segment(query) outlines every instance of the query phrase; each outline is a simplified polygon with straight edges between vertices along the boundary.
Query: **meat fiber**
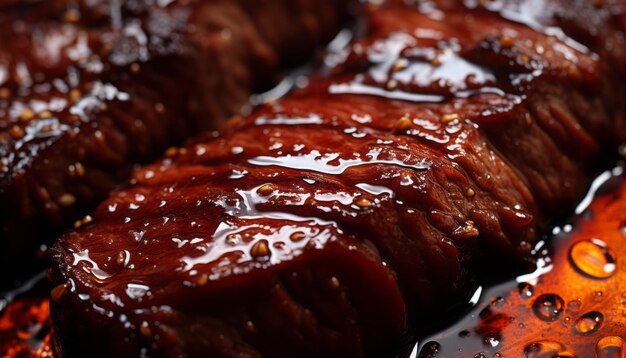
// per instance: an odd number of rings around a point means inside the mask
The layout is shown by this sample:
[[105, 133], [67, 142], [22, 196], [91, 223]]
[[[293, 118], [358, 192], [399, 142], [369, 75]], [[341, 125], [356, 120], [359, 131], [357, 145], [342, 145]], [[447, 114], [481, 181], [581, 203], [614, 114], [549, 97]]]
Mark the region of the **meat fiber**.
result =
[[573, 208], [603, 158], [626, 138], [625, 113], [624, 1], [530, 1], [452, 2], [386, 5], [370, 13], [367, 34], [344, 50], [327, 55], [328, 71], [306, 88], [257, 110], [247, 118], [232, 121], [224, 131], [204, 136], [161, 161], [135, 171], [131, 186], [113, 193], [80, 228], [63, 236], [54, 249], [52, 305], [56, 347], [60, 356], [117, 355], [243, 357], [379, 357], [401, 343], [412, 330], [421, 330], [466, 303], [475, 289], [478, 268], [498, 272], [527, 263], [538, 233], [548, 220]]
[[220, 0], [168, 1], [135, 0], [112, 1], [47, 0], [15, 3], [3, 1], [0, 18], [0, 267], [7, 267], [33, 256], [41, 244], [47, 243], [63, 229], [88, 212], [116, 185], [126, 180], [134, 164], [154, 160], [168, 147], [201, 130], [213, 129], [245, 106], [252, 91], [268, 88], [280, 74], [280, 69], [303, 60], [319, 45], [333, 36], [347, 11], [345, 1], [225, 1]]

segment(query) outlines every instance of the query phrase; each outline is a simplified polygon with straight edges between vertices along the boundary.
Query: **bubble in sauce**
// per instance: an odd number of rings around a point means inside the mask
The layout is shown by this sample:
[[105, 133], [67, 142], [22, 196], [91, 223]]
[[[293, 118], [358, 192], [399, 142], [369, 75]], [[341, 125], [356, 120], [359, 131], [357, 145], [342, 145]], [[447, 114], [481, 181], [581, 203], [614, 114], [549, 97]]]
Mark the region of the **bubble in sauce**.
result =
[[583, 335], [588, 335], [592, 334], [598, 330], [602, 324], [604, 317], [602, 313], [595, 311], [590, 312], [586, 313], [577, 319], [574, 328], [575, 333]]
[[540, 319], [547, 322], [551, 322], [555, 321], [559, 318], [562, 313], [564, 305], [564, 302], [562, 298], [555, 294], [543, 294], [536, 299], [533, 303], [532, 308], [535, 315]]
[[598, 341], [596, 345], [596, 358], [626, 358], [626, 346], [623, 339], [617, 336], [605, 336]]
[[569, 258], [570, 262], [576, 271], [587, 277], [595, 279], [604, 279], [608, 278], [614, 274], [616, 270], [616, 262], [615, 257], [605, 243], [598, 239], [580, 241], [571, 246], [569, 253]]
[[524, 298], [530, 298], [534, 293], [534, 286], [531, 284], [527, 282], [521, 282], [523, 283], [519, 283], [518, 288], [519, 294]]

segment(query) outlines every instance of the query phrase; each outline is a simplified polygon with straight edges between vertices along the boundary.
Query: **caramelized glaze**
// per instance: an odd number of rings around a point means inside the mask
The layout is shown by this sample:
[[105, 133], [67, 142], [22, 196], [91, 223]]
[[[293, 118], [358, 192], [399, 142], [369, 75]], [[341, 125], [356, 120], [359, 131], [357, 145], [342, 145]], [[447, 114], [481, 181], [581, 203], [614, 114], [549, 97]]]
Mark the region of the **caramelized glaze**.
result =
[[[169, 150], [166, 159], [135, 171], [130, 187], [115, 192], [76, 230], [64, 235], [54, 249], [52, 317], [55, 323], [55, 346], [61, 356], [95, 351], [99, 354], [211, 354], [225, 356], [353, 356], [374, 355], [398, 344], [412, 331], [419, 331], [464, 305], [475, 290], [478, 268], [503, 271], [526, 266], [537, 235], [549, 219], [568, 211], [584, 192], [591, 174], [606, 153], [611, 153], [624, 138], [624, 90], [616, 77], [623, 72], [623, 53], [600, 45], [597, 38], [620, 38], [623, 1], [608, 2], [596, 8], [581, 3], [576, 11], [589, 10], [594, 23], [561, 17], [572, 10], [555, 0], [541, 4], [552, 9], [547, 19], [534, 18], [541, 27], [509, 19], [508, 12], [523, 11], [508, 1], [498, 11], [444, 2], [430, 9], [389, 5], [369, 14], [367, 35], [334, 54], [334, 67], [306, 88], [260, 108], [246, 118], [233, 120], [223, 131], [206, 134], [183, 148]], [[559, 318], [564, 305], [557, 297], [547, 296], [534, 307], [549, 322]], [[580, 321], [581, 329], [593, 330], [597, 314]], [[498, 336], [488, 336], [487, 343], [498, 346]]]
[[90, 211], [111, 189], [127, 180], [133, 165], [154, 160], [169, 146], [180, 143], [199, 130], [214, 129], [232, 115], [246, 110], [249, 93], [269, 87], [280, 74], [280, 68], [301, 61], [332, 36], [347, 11], [346, 3], [341, 1], [303, 1], [293, 6], [288, 2], [257, 3], [220, 1], [168, 1], [50, 0], [2, 4], [0, 18], [0, 195], [0, 267], [7, 268], [34, 256], [42, 244], [48, 244], [65, 228]]

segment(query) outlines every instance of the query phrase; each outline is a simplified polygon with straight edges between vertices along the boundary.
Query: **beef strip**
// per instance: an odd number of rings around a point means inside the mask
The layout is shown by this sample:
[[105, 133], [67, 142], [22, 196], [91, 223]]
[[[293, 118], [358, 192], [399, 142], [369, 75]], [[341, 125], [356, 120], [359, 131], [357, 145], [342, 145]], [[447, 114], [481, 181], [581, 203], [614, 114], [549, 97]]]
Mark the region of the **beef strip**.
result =
[[227, 118], [243, 109], [251, 92], [271, 86], [280, 74], [279, 69], [303, 60], [319, 45], [333, 36], [347, 11], [345, 1], [225, 1], [220, 0], [172, 1], [47, 0], [18, 4], [5, 3], [0, 18], [0, 266], [7, 267], [34, 255], [40, 244], [47, 243], [64, 228], [91, 210], [116, 185], [126, 180], [133, 165], [156, 159], [168, 147], [204, 129], [214, 129]]
[[467, 301], [475, 289], [478, 267], [498, 272], [527, 264], [538, 233], [549, 219], [572, 208], [605, 155], [626, 138], [625, 113], [624, 1], [588, 2], [541, 1], [531, 0], [475, 4], [440, 1], [437, 7], [387, 4], [369, 15], [367, 34], [347, 48], [327, 56], [328, 74], [284, 99], [259, 108], [249, 117], [233, 120], [222, 132], [206, 135], [155, 164], [136, 170], [131, 186], [113, 193], [94, 213], [89, 223], [63, 236], [54, 248], [52, 307], [56, 347], [60, 356], [115, 355], [247, 357], [377, 357], [402, 341], [412, 328], [421, 331]]

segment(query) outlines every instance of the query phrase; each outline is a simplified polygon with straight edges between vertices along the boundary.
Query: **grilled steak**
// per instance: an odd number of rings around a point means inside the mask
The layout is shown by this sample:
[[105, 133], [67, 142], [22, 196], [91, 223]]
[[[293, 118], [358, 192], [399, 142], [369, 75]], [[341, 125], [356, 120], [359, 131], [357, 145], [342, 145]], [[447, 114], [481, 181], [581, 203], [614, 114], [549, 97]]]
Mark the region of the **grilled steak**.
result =
[[203, 129], [212, 129], [246, 105], [251, 91], [267, 88], [279, 76], [279, 69], [305, 59], [317, 46], [332, 37], [347, 9], [344, 1], [203, 1], [108, 1], [48, 0], [13, 4], [4, 1], [0, 19], [0, 220], [0, 265], [6, 267], [33, 255], [40, 244], [46, 243], [63, 228], [91, 210], [117, 184], [127, 179], [133, 164], [155, 160], [166, 148]]
[[440, 1], [436, 4], [385, 5], [369, 15], [367, 34], [342, 51], [328, 55], [329, 73], [284, 99], [256, 110], [250, 117], [233, 121], [219, 134], [206, 135], [155, 164], [136, 170], [131, 186], [113, 193], [80, 228], [63, 236], [54, 250], [52, 305], [56, 347], [60, 356], [115, 355], [249, 357], [337, 357], [380, 356], [413, 329], [419, 330], [470, 299], [479, 267], [497, 271], [526, 263], [538, 232], [549, 219], [572, 208], [604, 154], [615, 149], [626, 136], [625, 100], [624, 1], [527, 1], [480, 2]]

